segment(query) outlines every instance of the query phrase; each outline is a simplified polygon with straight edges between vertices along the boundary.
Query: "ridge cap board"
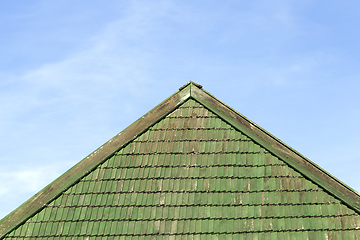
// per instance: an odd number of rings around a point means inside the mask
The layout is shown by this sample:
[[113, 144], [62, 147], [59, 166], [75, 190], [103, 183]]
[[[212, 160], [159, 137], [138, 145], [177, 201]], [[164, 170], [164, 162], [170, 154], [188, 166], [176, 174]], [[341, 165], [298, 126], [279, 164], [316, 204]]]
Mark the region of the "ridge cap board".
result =
[[200, 103], [212, 111], [225, 121], [240, 131], [244, 132], [249, 137], [296, 170], [309, 180], [313, 181], [327, 192], [343, 202], [346, 205], [360, 214], [360, 195], [345, 184], [318, 166], [310, 160], [306, 158], [269, 133], [258, 126], [253, 122], [240, 114], [204, 90], [193, 86], [191, 89], [191, 96]]
[[186, 87], [190, 85], [190, 86], [193, 85], [194, 85], [200, 89], [202, 88], [202, 85], [196, 83], [192, 81], [187, 82], [186, 84], [179, 88], [179, 92], [180, 91]]
[[104, 162], [116, 152], [145, 131], [154, 124], [176, 108], [188, 99], [190, 98], [190, 86], [186, 86], [185, 88], [176, 92], [148, 112], [126, 128], [79, 162], [41, 190], [25, 202], [2, 219], [0, 221], [0, 239], [4, 238], [8, 233], [15, 229], [30, 218], [47, 206], [52, 200], [56, 199], [59, 195], [78, 182], [83, 177], [92, 171], [100, 164]]

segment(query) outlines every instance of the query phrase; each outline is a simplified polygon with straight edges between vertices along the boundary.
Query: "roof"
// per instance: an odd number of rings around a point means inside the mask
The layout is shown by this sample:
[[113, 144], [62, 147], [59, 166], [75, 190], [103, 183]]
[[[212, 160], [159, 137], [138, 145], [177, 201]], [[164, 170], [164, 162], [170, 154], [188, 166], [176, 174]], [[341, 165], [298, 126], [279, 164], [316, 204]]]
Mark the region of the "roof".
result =
[[0, 239], [50, 239], [70, 238], [93, 239], [112, 237], [128, 239], [225, 239], [360, 239], [360, 196], [353, 190], [264, 130], [202, 89], [200, 85], [190, 82], [80, 162], [0, 221]]

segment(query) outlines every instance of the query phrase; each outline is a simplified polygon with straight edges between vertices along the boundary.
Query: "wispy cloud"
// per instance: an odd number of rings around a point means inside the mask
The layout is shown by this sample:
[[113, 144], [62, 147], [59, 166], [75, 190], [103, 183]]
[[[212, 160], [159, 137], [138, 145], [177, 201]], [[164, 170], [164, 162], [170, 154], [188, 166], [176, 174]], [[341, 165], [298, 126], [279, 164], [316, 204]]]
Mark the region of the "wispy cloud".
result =
[[24, 201], [36, 192], [44, 187], [58, 177], [62, 173], [57, 170], [62, 168], [58, 166], [53, 164], [48, 164], [47, 166], [37, 167], [30, 167], [26, 168], [22, 167], [15, 167], [13, 166], [9, 169], [2, 167], [0, 173], [0, 196], [1, 200], [0, 219], [6, 215], [20, 205]]
[[8, 79], [8, 86], [2, 89], [8, 89], [0, 97], [2, 104], [0, 110], [2, 118], [6, 118], [41, 107], [53, 108], [60, 103], [70, 108], [85, 102], [106, 107], [106, 103], [112, 98], [119, 98], [124, 101], [128, 96], [140, 95], [151, 82], [151, 78], [148, 73], [149, 67], [153, 62], [152, 48], [147, 50], [147, 46], [143, 46], [146, 35], [153, 29], [154, 21], [162, 12], [166, 12], [166, 4], [148, 5], [135, 2], [126, 15], [117, 21], [107, 23], [100, 32], [88, 39], [89, 47], [73, 53], [69, 57], [53, 62], [44, 63], [41, 67], [27, 71], [24, 75], [12, 76], [5, 76], [4, 82]]
[[[80, 160], [105, 141], [124, 128], [121, 123], [129, 119], [130, 123], [134, 120], [134, 105], [137, 99], [142, 98], [147, 88], [154, 81], [149, 74], [150, 68], [154, 60], [153, 53], [154, 49], [147, 49], [148, 45], [144, 39], [153, 30], [156, 19], [168, 10], [168, 3], [162, 2], [155, 4], [140, 4], [135, 1], [125, 14], [115, 21], [109, 22], [102, 29], [85, 41], [88, 46], [70, 54], [65, 58], [50, 62], [45, 62], [40, 66], [17, 75], [4, 72], [0, 73], [5, 78], [1, 83], [3, 87], [0, 96], [0, 143], [11, 142], [2, 152], [0, 159], [1, 168], [0, 173], [0, 206], [7, 206], [1, 209], [0, 215], [5, 215], [66, 170], [73, 164]], [[101, 129], [92, 130], [97, 127]]]
[[17, 195], [26, 192], [33, 192], [39, 190], [39, 188], [43, 187], [56, 177], [59, 176], [59, 172], [55, 170], [59, 167], [57, 166], [46, 166], [42, 167], [37, 167], [30, 169], [11, 169], [7, 171], [2, 171], [0, 174], [0, 180], [2, 183], [6, 182], [7, 184], [2, 184], [0, 187], [0, 197], [4, 198], [5, 196], [9, 196], [9, 192], [13, 195]]

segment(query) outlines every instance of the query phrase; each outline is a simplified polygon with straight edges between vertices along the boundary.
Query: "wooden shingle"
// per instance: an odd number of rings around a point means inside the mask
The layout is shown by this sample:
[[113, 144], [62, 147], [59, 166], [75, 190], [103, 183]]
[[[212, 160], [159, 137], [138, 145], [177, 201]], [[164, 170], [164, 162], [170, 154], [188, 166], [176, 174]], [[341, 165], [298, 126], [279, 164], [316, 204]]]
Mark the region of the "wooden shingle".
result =
[[0, 239], [7, 239], [211, 239], [360, 239], [360, 196], [344, 184], [252, 122], [203, 90], [200, 85], [190, 82], [122, 132], [110, 140], [13, 212], [0, 221]]

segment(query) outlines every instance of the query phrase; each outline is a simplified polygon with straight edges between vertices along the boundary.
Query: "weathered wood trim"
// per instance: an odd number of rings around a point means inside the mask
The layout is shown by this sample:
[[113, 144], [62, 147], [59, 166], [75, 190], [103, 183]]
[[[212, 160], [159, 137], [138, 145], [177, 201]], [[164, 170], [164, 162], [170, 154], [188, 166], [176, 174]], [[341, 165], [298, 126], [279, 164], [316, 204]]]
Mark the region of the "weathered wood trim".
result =
[[243, 132], [259, 144], [281, 159], [306, 177], [320, 186], [328, 192], [343, 202], [352, 209], [359, 213], [360, 213], [360, 196], [353, 190], [308, 159], [298, 153], [248, 119], [226, 105], [205, 91], [196, 87], [196, 85], [191, 85], [191, 97], [212, 111], [235, 128]]
[[84, 176], [90, 172], [100, 164], [113, 155], [119, 149], [127, 145], [127, 144], [175, 109], [190, 97], [190, 84], [186, 84], [180, 92], [180, 90], [165, 100], [136, 121], [81, 161], [43, 189], [19, 207], [5, 217], [0, 222], [0, 239], [38, 212], [42, 210], [48, 204], [63, 192], [80, 180]]

